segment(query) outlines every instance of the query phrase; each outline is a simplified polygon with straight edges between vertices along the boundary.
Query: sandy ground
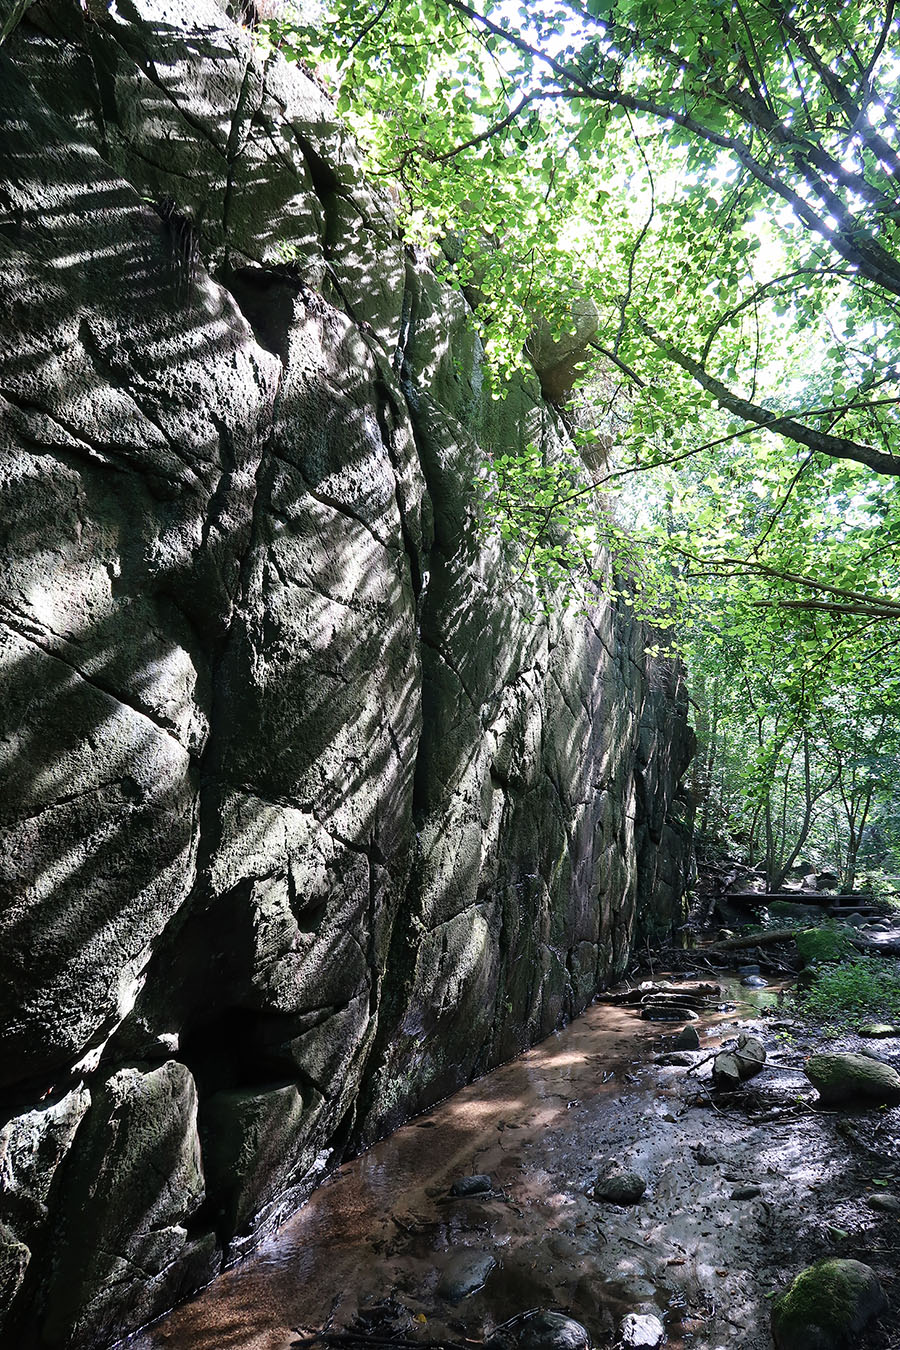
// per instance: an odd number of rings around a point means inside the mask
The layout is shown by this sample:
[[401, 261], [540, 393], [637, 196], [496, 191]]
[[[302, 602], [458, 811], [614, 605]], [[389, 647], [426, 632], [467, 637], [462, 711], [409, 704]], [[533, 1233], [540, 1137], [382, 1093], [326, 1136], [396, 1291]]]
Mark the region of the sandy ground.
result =
[[[664, 1320], [670, 1348], [770, 1350], [769, 1309], [772, 1296], [804, 1266], [829, 1254], [857, 1258], [876, 1268], [892, 1307], [858, 1344], [860, 1350], [900, 1348], [900, 1220], [870, 1207], [871, 1196], [900, 1189], [900, 1109], [822, 1112], [801, 1067], [805, 1055], [822, 1048], [868, 1049], [900, 1068], [900, 1039], [864, 1043], [849, 1037], [836, 1041], [796, 1027], [771, 989], [754, 995], [730, 979], [722, 997], [738, 1002], [696, 1023], [702, 1042], [693, 1067], [657, 1065], [654, 1057], [671, 1048], [672, 1026], [641, 1022], [634, 1011], [597, 1004], [569, 1028], [460, 1093], [339, 1170], [274, 1238], [194, 1300], [130, 1343], [140, 1350], [283, 1350], [297, 1340], [295, 1328], [345, 1327], [359, 1309], [393, 1296], [411, 1314], [407, 1334], [425, 1341], [443, 1335], [480, 1341], [511, 1316], [538, 1306], [564, 1309], [586, 1326], [597, 1346], [613, 1346], [623, 1313], [653, 1311]], [[709, 1050], [742, 1029], [760, 1035], [768, 1051], [768, 1068], [726, 1103], [708, 1091]], [[625, 1208], [598, 1202], [588, 1196], [593, 1181], [608, 1158], [641, 1173], [649, 1184], [641, 1202]], [[446, 1271], [488, 1252], [495, 1263], [482, 1288], [453, 1303], [437, 1289]], [[490, 1197], [449, 1200], [447, 1190], [456, 1177], [489, 1173], [494, 1187]], [[752, 1185], [760, 1194], [736, 1199], [733, 1192]]]

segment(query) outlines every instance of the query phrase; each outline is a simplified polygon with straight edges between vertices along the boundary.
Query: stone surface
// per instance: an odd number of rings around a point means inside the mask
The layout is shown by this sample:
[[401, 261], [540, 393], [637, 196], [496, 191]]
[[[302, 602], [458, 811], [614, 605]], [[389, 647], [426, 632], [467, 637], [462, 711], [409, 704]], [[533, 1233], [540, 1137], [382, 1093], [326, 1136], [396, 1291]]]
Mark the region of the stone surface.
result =
[[[467, 307], [399, 237], [387, 197], [364, 181], [359, 154], [320, 88], [296, 66], [265, 58], [215, 0], [120, 0], [85, 19], [67, 0], [44, 0], [0, 14], [0, 545], [0, 653], [5, 687], [0, 734], [0, 1021], [4, 1047], [0, 1083], [15, 1104], [0, 1121], [2, 1276], [21, 1341], [92, 1349], [148, 1319], [271, 1229], [340, 1158], [561, 1025], [625, 969], [634, 938], [681, 923], [691, 807], [678, 782], [693, 749], [682, 672], [647, 651], [649, 634], [619, 601], [542, 616], [514, 561], [478, 533], [471, 482], [487, 451], [535, 442], [557, 455], [566, 432], [534, 378], [518, 377], [499, 403], [485, 395], [482, 351]], [[86, 1249], [66, 1240], [76, 1212]]]
[[482, 1287], [496, 1265], [496, 1260], [491, 1253], [483, 1251], [466, 1250], [457, 1253], [451, 1257], [438, 1283], [437, 1292], [440, 1296], [455, 1304]]
[[515, 1337], [518, 1350], [591, 1350], [591, 1338], [583, 1325], [561, 1313], [549, 1311], [540, 1311], [524, 1320]]
[[893, 1068], [868, 1054], [844, 1053], [816, 1054], [807, 1059], [804, 1068], [806, 1075], [819, 1092], [821, 1100], [827, 1104], [857, 1103], [863, 1105], [891, 1104], [900, 1102], [900, 1074]]
[[855, 1338], [888, 1304], [873, 1269], [857, 1261], [835, 1259], [821, 1262], [801, 1272], [787, 1291], [775, 1300], [772, 1309], [772, 1329], [776, 1350], [842, 1350], [855, 1344]]
[[663, 1343], [666, 1335], [664, 1326], [661, 1320], [653, 1314], [630, 1313], [623, 1318], [619, 1330], [620, 1343], [624, 1350], [636, 1350], [640, 1347], [653, 1349]]
[[472, 1195], [481, 1195], [492, 1192], [492, 1181], [490, 1176], [485, 1174], [474, 1174], [457, 1179], [451, 1186], [449, 1194], [454, 1197], [464, 1197]]
[[635, 1204], [641, 1199], [646, 1189], [647, 1182], [640, 1174], [626, 1169], [613, 1168], [600, 1173], [593, 1186], [592, 1195], [595, 1200], [622, 1205]]
[[888, 1192], [871, 1194], [868, 1198], [868, 1202], [871, 1208], [900, 1218], [900, 1197]]
[[695, 1027], [689, 1025], [683, 1028], [673, 1040], [673, 1049], [691, 1051], [700, 1049], [700, 1037]]
[[718, 1054], [713, 1061], [712, 1078], [715, 1088], [726, 1091], [733, 1090], [746, 1080], [760, 1072], [766, 1061], [766, 1050], [758, 1038], [743, 1033], [738, 1037], [734, 1050], [725, 1050]]

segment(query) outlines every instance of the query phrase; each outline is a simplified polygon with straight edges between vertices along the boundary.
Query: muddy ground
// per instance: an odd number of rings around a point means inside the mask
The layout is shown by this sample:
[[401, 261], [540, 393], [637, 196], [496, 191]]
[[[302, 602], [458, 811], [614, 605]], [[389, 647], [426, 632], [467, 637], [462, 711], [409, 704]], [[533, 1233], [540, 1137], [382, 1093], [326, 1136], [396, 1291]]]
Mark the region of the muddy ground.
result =
[[[537, 1306], [565, 1309], [588, 1328], [597, 1347], [613, 1346], [625, 1312], [653, 1312], [662, 1318], [672, 1350], [770, 1350], [770, 1300], [801, 1268], [826, 1255], [853, 1256], [876, 1269], [891, 1308], [858, 1342], [859, 1350], [900, 1348], [900, 1218], [872, 1207], [873, 1196], [900, 1191], [900, 1108], [824, 1111], [801, 1070], [804, 1057], [817, 1049], [866, 1049], [900, 1068], [900, 1037], [876, 1042], [815, 1032], [790, 1018], [791, 999], [774, 990], [747, 991], [734, 976], [723, 978], [723, 1007], [696, 1022], [702, 1044], [689, 1066], [654, 1062], [672, 1048], [673, 1026], [642, 1022], [635, 1011], [597, 1004], [566, 1030], [468, 1088], [342, 1168], [276, 1236], [196, 1299], [136, 1339], [136, 1350], [281, 1350], [297, 1341], [297, 1328], [344, 1327], [361, 1309], [392, 1296], [406, 1310], [404, 1335], [427, 1342], [442, 1336], [481, 1341], [508, 1318]], [[709, 1051], [741, 1030], [759, 1035], [769, 1052], [766, 1070], [727, 1100], [709, 1090]], [[641, 1173], [649, 1183], [641, 1202], [625, 1207], [596, 1202], [587, 1192], [609, 1158]], [[446, 1193], [455, 1179], [474, 1172], [490, 1174], [493, 1190], [489, 1196], [452, 1199]], [[480, 1289], [454, 1301], [448, 1287], [491, 1259], [494, 1264]]]

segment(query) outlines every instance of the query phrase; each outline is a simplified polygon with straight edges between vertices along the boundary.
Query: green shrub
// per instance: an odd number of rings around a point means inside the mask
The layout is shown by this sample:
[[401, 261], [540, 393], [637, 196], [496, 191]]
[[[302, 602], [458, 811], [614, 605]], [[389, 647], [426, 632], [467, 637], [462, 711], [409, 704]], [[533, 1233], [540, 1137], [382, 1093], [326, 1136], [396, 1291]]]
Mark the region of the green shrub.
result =
[[799, 954], [807, 965], [843, 961], [853, 957], [854, 949], [852, 944], [853, 930], [829, 920], [817, 928], [807, 929], [797, 934], [796, 943]]
[[803, 1016], [818, 1022], [857, 1023], [864, 1019], [900, 1023], [900, 963], [877, 957], [860, 957], [845, 963], [823, 966], [810, 988], [796, 995], [797, 1009]]

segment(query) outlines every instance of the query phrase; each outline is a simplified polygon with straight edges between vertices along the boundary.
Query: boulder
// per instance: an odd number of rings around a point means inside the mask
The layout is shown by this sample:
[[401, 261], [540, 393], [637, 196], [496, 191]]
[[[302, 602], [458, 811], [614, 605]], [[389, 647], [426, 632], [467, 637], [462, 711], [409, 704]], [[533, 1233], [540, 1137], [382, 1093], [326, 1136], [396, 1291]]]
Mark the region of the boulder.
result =
[[746, 1080], [760, 1072], [766, 1060], [766, 1052], [762, 1042], [757, 1038], [743, 1033], [738, 1037], [735, 1049], [723, 1051], [717, 1055], [713, 1063], [712, 1077], [714, 1086], [721, 1090], [732, 1090]]
[[832, 1259], [820, 1262], [802, 1271], [772, 1306], [772, 1331], [776, 1350], [844, 1350], [854, 1344], [855, 1338], [888, 1304], [874, 1271], [869, 1266], [854, 1260]]
[[900, 1075], [894, 1068], [865, 1054], [857, 1053], [824, 1053], [811, 1056], [803, 1067], [806, 1075], [817, 1090], [823, 1103], [831, 1105], [843, 1104], [882, 1105], [900, 1102]]

